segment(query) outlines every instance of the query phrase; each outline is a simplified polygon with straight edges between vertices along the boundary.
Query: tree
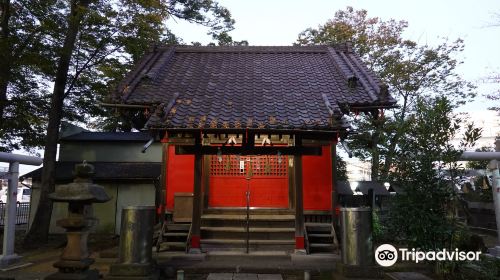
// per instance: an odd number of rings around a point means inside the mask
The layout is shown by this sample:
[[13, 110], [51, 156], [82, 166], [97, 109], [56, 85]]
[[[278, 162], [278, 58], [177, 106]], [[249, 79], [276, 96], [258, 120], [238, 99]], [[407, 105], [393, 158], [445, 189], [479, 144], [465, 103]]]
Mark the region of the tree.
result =
[[[234, 22], [229, 11], [213, 0], [195, 0], [191, 1], [175, 0], [164, 1], [156, 0], [115, 0], [111, 1], [95, 0], [89, 3], [90, 8], [82, 21], [82, 29], [76, 40], [76, 46], [70, 63], [68, 88], [66, 89], [63, 115], [65, 120], [76, 122], [95, 128], [110, 130], [131, 130], [130, 120], [121, 118], [110, 109], [97, 106], [100, 102], [105, 101], [109, 92], [133, 66], [154, 44], [165, 43], [175, 43], [183, 41], [170, 31], [165, 23], [170, 16], [207, 27], [214, 38], [233, 29]], [[68, 0], [37, 1], [33, 0], [0, 0], [0, 118], [0, 150], [7, 151], [22, 149], [29, 150], [43, 146], [48, 117], [51, 84], [57, 68], [58, 51], [63, 41], [66, 27], [66, 15], [69, 10]]]
[[[87, 123], [90, 117], [97, 118], [104, 115], [105, 111], [97, 106], [98, 102], [103, 100], [112, 87], [153, 44], [176, 40], [175, 36], [169, 32], [164, 23], [168, 17], [173, 16], [210, 27], [210, 34], [217, 34], [231, 30], [234, 23], [228, 10], [211, 0], [200, 0], [190, 1], [172, 0], [167, 2], [156, 0], [144, 1], [132, 0], [114, 1], [94, 0], [73, 0], [69, 2], [54, 0], [46, 2], [50, 14], [42, 22], [38, 1], [19, 2], [27, 7], [30, 12], [30, 17], [37, 25], [46, 48], [60, 59], [49, 62], [45, 68], [50, 70], [40, 72], [44, 79], [55, 76], [53, 91], [50, 97], [50, 109], [48, 119], [41, 187], [41, 196], [34, 220], [25, 240], [25, 244], [36, 240], [42, 242], [47, 240], [52, 207], [52, 203], [48, 198], [48, 194], [54, 191], [55, 165], [55, 158], [61, 120], [74, 120]], [[27, 30], [20, 28], [16, 34], [22, 34]], [[127, 128], [127, 124], [119, 124], [113, 122], [117, 125]], [[100, 122], [105, 125], [111, 122]], [[17, 97], [11, 94], [11, 99]]]
[[357, 124], [358, 130], [363, 132], [349, 141], [356, 156], [365, 159], [371, 159], [372, 165], [372, 180], [382, 180], [387, 178], [403, 136], [408, 130], [406, 119], [416, 109], [415, 105], [418, 98], [430, 98], [434, 96], [448, 96], [452, 105], [457, 106], [471, 99], [475, 96], [474, 86], [460, 77], [455, 70], [461, 62], [455, 58], [464, 48], [463, 40], [458, 39], [452, 42], [445, 40], [437, 46], [420, 45], [416, 42], [404, 39], [402, 35], [408, 24], [408, 22], [391, 20], [383, 21], [378, 18], [369, 17], [366, 10], [355, 11], [351, 6], [346, 9], [336, 12], [334, 18], [316, 29], [310, 28], [299, 34], [297, 44], [303, 45], [326, 44], [333, 45], [346, 42], [351, 42], [356, 53], [360, 55], [366, 65], [379, 76], [383, 83], [387, 84], [392, 95], [396, 97], [399, 102], [399, 107], [391, 110], [382, 115], [377, 111], [373, 111], [361, 116]]
[[346, 181], [348, 180], [347, 169], [347, 165], [343, 158], [337, 154], [336, 157], [336, 180], [339, 181]]
[[63, 116], [63, 105], [65, 98], [65, 93], [68, 80], [68, 73], [75, 44], [82, 20], [88, 8], [90, 0], [72, 0], [70, 4], [70, 11], [67, 20], [67, 28], [63, 45], [60, 51], [60, 56], [55, 77], [53, 92], [51, 98], [46, 140], [43, 163], [42, 176], [42, 182], [40, 190], [40, 198], [36, 213], [33, 221], [33, 225], [26, 236], [26, 240], [35, 241], [45, 241], [49, 230], [51, 214], [52, 214], [52, 202], [48, 196], [54, 191], [55, 177], [55, 166], [60, 123]]
[[36, 16], [32, 11], [30, 6], [19, 1], [1, 0], [0, 5], [0, 117], [0, 151], [9, 151], [23, 148], [29, 150], [34, 147], [38, 146], [42, 143], [48, 109], [46, 96], [47, 92], [46, 87], [47, 83], [39, 78], [45, 73], [53, 73], [54, 69], [51, 65], [52, 59], [55, 55], [50, 48], [45, 48], [44, 37], [41, 27], [51, 15], [49, 1], [43, 1], [36, 4], [37, 8]]
[[399, 195], [395, 199], [388, 224], [391, 236], [397, 237], [406, 242], [408, 246], [425, 250], [433, 250], [452, 247], [453, 236], [456, 229], [456, 220], [450, 208], [458, 202], [452, 175], [449, 179], [443, 171], [457, 170], [457, 161], [464, 150], [473, 146], [475, 141], [480, 137], [480, 129], [472, 128], [466, 134], [460, 145], [459, 150], [449, 143], [459, 131], [462, 120], [453, 115], [453, 105], [445, 96], [436, 98], [417, 98], [415, 108], [405, 122], [405, 126], [414, 132], [405, 134], [395, 157], [393, 171], [390, 175], [392, 181], [403, 188], [405, 194]]

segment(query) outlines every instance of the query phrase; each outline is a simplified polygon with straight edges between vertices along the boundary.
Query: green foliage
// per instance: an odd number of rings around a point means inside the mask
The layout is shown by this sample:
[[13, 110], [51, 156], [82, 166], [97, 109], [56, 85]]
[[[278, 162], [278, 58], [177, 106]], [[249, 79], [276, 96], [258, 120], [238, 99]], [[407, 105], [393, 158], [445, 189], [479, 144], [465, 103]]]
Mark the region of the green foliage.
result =
[[[429, 99], [417, 99], [416, 109], [407, 120], [405, 124], [412, 133], [406, 133], [394, 160], [394, 171], [391, 175], [391, 180], [404, 189], [404, 195], [398, 195], [394, 202], [389, 221], [389, 228], [391, 235], [403, 237], [410, 247], [426, 249], [434, 249], [451, 248], [454, 234], [457, 229], [453, 208], [457, 203], [458, 199], [455, 192], [453, 179], [445, 176], [443, 170], [456, 168], [455, 163], [463, 151], [454, 148], [450, 143], [460, 128], [460, 120], [452, 115], [453, 105], [444, 97]], [[473, 144], [478, 138], [479, 129], [471, 128], [475, 131], [468, 134], [476, 136], [463, 141], [461, 148], [465, 149]]]
[[[229, 11], [212, 0], [116, 0], [110, 1], [97, 0], [89, 2], [88, 10], [83, 19], [71, 59], [67, 86], [65, 92], [63, 120], [84, 124], [94, 129], [117, 130], [129, 130], [134, 126], [126, 116], [107, 108], [98, 107], [99, 103], [107, 100], [107, 95], [142, 56], [154, 45], [160, 43], [178, 43], [182, 40], [171, 33], [166, 24], [166, 20], [171, 17], [206, 26], [215, 39], [228, 44], [233, 41], [227, 33], [233, 29], [234, 22]], [[0, 150], [5, 151], [22, 148], [27, 149], [42, 146], [47, 123], [48, 105], [58, 60], [60, 56], [65, 32], [68, 27], [67, 20], [71, 1], [62, 0], [29, 1], [12, 0], [3, 2], [0, 6], [1, 27], [0, 38], [0, 130]]]
[[372, 213], [372, 225], [373, 229], [372, 233], [374, 242], [377, 243], [381, 241], [385, 238], [386, 238], [387, 229], [385, 225], [380, 221], [379, 215], [379, 211], [375, 209]]
[[393, 164], [394, 157], [400, 148], [399, 145], [404, 139], [403, 135], [409, 132], [406, 120], [416, 109], [416, 102], [418, 98], [428, 98], [440, 96], [447, 96], [453, 106], [457, 106], [471, 100], [475, 95], [475, 86], [461, 78], [456, 72], [456, 67], [462, 63], [456, 58], [463, 50], [464, 44], [461, 38], [451, 42], [445, 39], [438, 46], [420, 45], [416, 42], [403, 38], [403, 33], [409, 25], [404, 21], [389, 20], [384, 21], [376, 17], [369, 17], [366, 10], [355, 10], [350, 6], [343, 10], [337, 11], [332, 19], [315, 29], [310, 27], [298, 35], [297, 44], [302, 45], [328, 44], [333, 45], [350, 41], [355, 52], [360, 55], [366, 65], [379, 76], [382, 82], [389, 86], [389, 91], [399, 102], [398, 108], [389, 110], [382, 115], [375, 111], [356, 117], [357, 128], [361, 133], [352, 137], [348, 142], [356, 156], [362, 159], [372, 159], [372, 180], [385, 180]]
[[347, 164], [343, 159], [342, 157], [337, 154], [336, 157], [336, 179], [339, 181], [346, 181], [348, 180], [347, 171]]

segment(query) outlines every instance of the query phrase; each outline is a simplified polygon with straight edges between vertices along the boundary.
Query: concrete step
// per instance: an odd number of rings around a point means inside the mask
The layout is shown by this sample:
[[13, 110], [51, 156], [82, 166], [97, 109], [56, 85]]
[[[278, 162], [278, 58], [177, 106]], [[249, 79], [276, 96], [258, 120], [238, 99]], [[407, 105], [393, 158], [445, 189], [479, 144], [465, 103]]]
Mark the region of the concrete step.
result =
[[310, 248], [334, 248], [334, 245], [329, 243], [311, 243], [309, 244]]
[[[295, 217], [292, 215], [286, 215], [288, 214], [281, 215], [253, 214], [249, 216], [249, 225], [252, 227], [295, 227]], [[237, 227], [246, 225], [246, 215], [228, 214], [223, 215], [221, 214], [207, 214], [201, 216], [201, 222], [202, 226], [222, 226]]]
[[250, 239], [261, 240], [271, 240], [290, 239], [294, 239], [295, 228], [249, 228], [249, 232], [246, 231], [246, 227], [201, 227], [201, 232], [202, 238], [207, 239], [246, 239], [249, 234]]
[[[244, 253], [246, 249], [246, 239], [201, 239], [201, 245], [202, 251], [208, 252], [219, 251], [232, 251], [237, 252]], [[284, 240], [249, 240], [249, 248], [251, 252], [260, 251], [284, 251], [288, 253], [293, 252], [295, 245], [295, 239], [286, 239]]]
[[314, 238], [331, 238], [333, 237], [332, 234], [326, 233], [312, 233], [307, 235], [309, 236], [307, 237]]
[[[243, 215], [247, 212], [246, 208], [210, 208], [205, 210], [204, 209], [203, 214], [218, 214], [231, 215], [229, 214]], [[249, 212], [251, 214], [258, 214], [265, 215], [263, 214], [278, 215], [286, 215], [286, 214], [290, 215], [294, 215], [295, 211], [292, 209], [273, 208], [269, 208], [267, 209], [250, 209]]]
[[[201, 230], [209, 231], [224, 232], [246, 232], [246, 228], [244, 227], [201, 227]], [[278, 232], [295, 232], [295, 228], [260, 228], [250, 227], [248, 232], [265, 232], [269, 233]]]
[[162, 235], [165, 237], [186, 237], [188, 236], [188, 232], [166, 232]]
[[185, 251], [186, 249], [186, 243], [184, 242], [173, 242], [167, 241], [169, 242], [162, 242], [160, 245], [160, 251]]
[[[240, 244], [244, 245], [246, 244], [246, 240], [242, 239], [203, 239], [202, 238], [201, 243], [208, 244]], [[285, 240], [249, 240], [250, 245], [251, 244], [261, 244], [259, 245], [274, 244], [293, 245], [295, 244], [295, 240], [291, 239], [287, 239]]]
[[189, 231], [191, 224], [187, 223], [174, 223], [170, 224], [167, 224], [166, 226], [167, 232], [172, 231]]
[[305, 223], [305, 227], [308, 233], [330, 233], [331, 231], [331, 224], [327, 223]]
[[[269, 215], [271, 214], [253, 214], [249, 215], [249, 220], [254, 221], [252, 220], [276, 221], [280, 221], [295, 220], [295, 216], [293, 215], [288, 215], [284, 214], [280, 215], [276, 214]], [[240, 220], [245, 221], [247, 217], [243, 214], [237, 215], [239, 214], [206, 214], [201, 216], [201, 219], [208, 220]]]

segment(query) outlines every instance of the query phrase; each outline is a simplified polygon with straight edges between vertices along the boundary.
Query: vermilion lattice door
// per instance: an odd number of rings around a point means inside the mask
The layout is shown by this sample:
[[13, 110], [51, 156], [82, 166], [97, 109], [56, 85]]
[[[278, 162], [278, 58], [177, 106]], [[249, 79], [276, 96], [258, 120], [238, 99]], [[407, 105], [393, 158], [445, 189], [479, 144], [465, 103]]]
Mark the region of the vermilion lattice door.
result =
[[227, 155], [218, 156], [213, 155], [210, 161], [209, 188], [208, 193], [209, 207], [246, 207], [246, 198], [245, 194], [248, 188], [250, 191], [250, 207], [275, 208], [288, 208], [288, 157], [280, 155], [256, 156], [249, 156]]

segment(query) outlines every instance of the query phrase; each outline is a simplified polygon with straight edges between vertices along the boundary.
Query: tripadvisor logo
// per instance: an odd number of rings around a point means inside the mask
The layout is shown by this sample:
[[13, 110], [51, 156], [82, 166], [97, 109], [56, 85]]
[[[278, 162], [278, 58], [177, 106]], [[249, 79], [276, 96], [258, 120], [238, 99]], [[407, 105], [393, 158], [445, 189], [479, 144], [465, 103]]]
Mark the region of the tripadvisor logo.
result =
[[386, 267], [394, 265], [399, 259], [402, 261], [411, 261], [417, 263], [425, 260], [430, 261], [478, 261], [481, 251], [472, 252], [474, 251], [467, 252], [457, 250], [459, 249], [451, 250], [443, 249], [439, 251], [428, 251], [426, 252], [417, 250], [414, 248], [410, 250], [406, 248], [402, 248], [396, 249], [393, 245], [387, 244], [382, 244], [375, 251], [375, 260], [380, 265]]

